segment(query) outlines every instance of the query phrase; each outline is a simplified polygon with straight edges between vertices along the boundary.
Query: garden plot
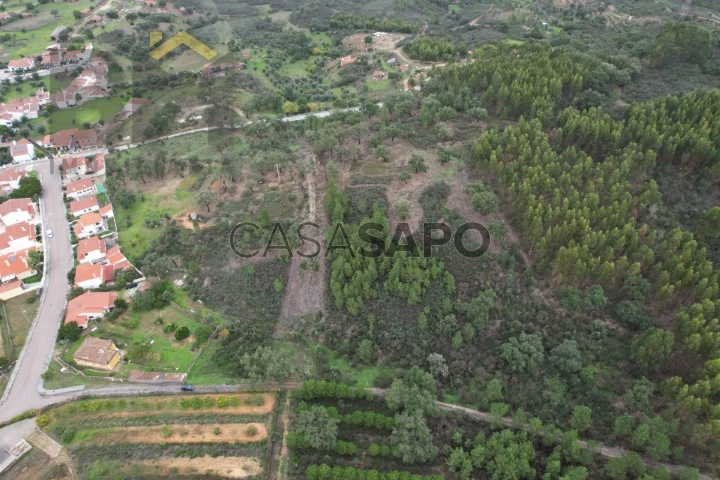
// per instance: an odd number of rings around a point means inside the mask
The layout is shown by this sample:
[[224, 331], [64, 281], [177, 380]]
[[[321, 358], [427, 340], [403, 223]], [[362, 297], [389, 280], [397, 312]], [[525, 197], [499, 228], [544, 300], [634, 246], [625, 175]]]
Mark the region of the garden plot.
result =
[[253, 457], [230, 457], [222, 456], [216, 457], [205, 456], [196, 458], [180, 458], [149, 460], [139, 462], [135, 465], [159, 477], [169, 475], [173, 478], [178, 475], [199, 475], [218, 476], [224, 478], [239, 479], [261, 474], [263, 470], [258, 459]]
[[99, 444], [125, 443], [136, 444], [204, 443], [250, 443], [262, 441], [267, 437], [268, 433], [264, 424], [258, 423], [228, 423], [226, 424], [194, 424], [132, 427], [84, 430], [76, 434], [76, 444], [90, 443]]
[[79, 408], [74, 404], [54, 409], [51, 414], [54, 418], [59, 419], [69, 416], [75, 418], [96, 417], [98, 411], [102, 411], [102, 418], [127, 418], [142, 417], [156, 413], [177, 415], [188, 414], [198, 415], [213, 414], [240, 415], [266, 415], [271, 413], [275, 405], [275, 396], [271, 394], [242, 394], [240, 395], [217, 395], [166, 397], [147, 397], [122, 403], [118, 402], [107, 402], [109, 407], [95, 409], [96, 401], [86, 402], [87, 408]]

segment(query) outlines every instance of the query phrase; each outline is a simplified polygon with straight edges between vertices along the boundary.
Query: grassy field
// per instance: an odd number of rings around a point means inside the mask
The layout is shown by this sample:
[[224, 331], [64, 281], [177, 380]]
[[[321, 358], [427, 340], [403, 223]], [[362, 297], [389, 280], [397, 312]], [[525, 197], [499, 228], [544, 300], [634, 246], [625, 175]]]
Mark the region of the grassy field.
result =
[[[172, 307], [167, 307], [161, 310], [155, 310], [148, 312], [129, 312], [113, 322], [101, 321], [97, 323], [97, 329], [91, 335], [111, 339], [123, 350], [127, 351], [132, 357], [132, 351], [142, 345], [149, 345], [147, 352], [142, 359], [136, 357], [135, 361], [122, 363], [120, 369], [119, 376], [125, 376], [132, 370], [138, 369], [150, 371], [173, 372], [185, 372], [195, 356], [193, 349], [194, 333], [202, 324], [195, 319]], [[184, 340], [178, 342], [171, 331], [166, 332], [162, 329], [169, 324], [175, 324], [177, 328], [187, 326], [190, 330], [191, 336]], [[72, 345], [65, 357], [66, 362], [72, 361], [72, 355], [82, 343], [84, 337]]]
[[36, 122], [45, 124], [48, 132], [52, 132], [74, 128], [82, 128], [83, 124], [87, 122], [94, 124], [101, 120], [108, 122], [120, 111], [127, 102], [127, 99], [120, 97], [110, 97], [90, 101], [78, 107], [53, 111], [47, 119], [40, 117]]
[[116, 210], [116, 219], [118, 226], [120, 242], [124, 253], [130, 260], [136, 260], [146, 251], [150, 244], [162, 234], [162, 228], [148, 226], [147, 221], [154, 220], [162, 222], [165, 215], [172, 217], [196, 204], [188, 189], [195, 181], [194, 176], [188, 176], [180, 183], [176, 191], [167, 191], [154, 194], [146, 193], [127, 209], [117, 205]]
[[75, 2], [51, 2], [46, 4], [34, 5], [38, 15], [1, 26], [0, 31], [16, 33], [8, 45], [4, 45], [5, 51], [9, 53], [11, 58], [19, 58], [23, 56], [35, 55], [42, 52], [47, 45], [51, 43], [50, 35], [53, 30], [59, 26], [73, 26], [76, 21], [73, 16], [73, 10], [83, 11], [95, 4], [90, 0], [79, 0]]
[[306, 77], [310, 75], [307, 69], [309, 65], [313, 65], [315, 63], [310, 59], [308, 60], [302, 60], [292, 63], [284, 64], [279, 70], [279, 74], [290, 77]]
[[38, 298], [34, 290], [9, 300], [5, 304], [5, 308], [7, 312], [8, 322], [12, 335], [12, 344], [17, 354], [23, 346], [31, 324], [36, 314], [39, 305]]

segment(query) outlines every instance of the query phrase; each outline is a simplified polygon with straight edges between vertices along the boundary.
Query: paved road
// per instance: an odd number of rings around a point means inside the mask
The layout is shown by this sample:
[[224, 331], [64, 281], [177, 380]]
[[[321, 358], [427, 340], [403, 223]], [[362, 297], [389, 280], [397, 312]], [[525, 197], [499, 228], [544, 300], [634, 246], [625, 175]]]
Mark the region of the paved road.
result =
[[38, 382], [52, 351], [65, 306], [68, 288], [67, 273], [73, 266], [73, 260], [68, 226], [67, 226], [59, 174], [56, 167], [53, 174], [50, 161], [44, 161], [36, 163], [36, 169], [40, 174], [43, 185], [42, 198], [44, 227], [53, 231], [53, 238], [46, 239], [48, 250], [46, 254], [46, 277], [37, 317], [13, 373], [14, 379], [4, 404], [0, 408], [0, 420], [5, 420], [26, 410], [41, 407], [49, 403], [38, 392]]

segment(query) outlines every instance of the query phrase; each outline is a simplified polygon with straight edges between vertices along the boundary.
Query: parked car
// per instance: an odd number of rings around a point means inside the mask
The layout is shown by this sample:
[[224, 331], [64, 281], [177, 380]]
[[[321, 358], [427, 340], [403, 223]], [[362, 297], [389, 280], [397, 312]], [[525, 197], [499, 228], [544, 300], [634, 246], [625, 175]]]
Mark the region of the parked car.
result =
[[193, 385], [185, 384], [182, 385], [181, 386], [181, 391], [187, 391], [191, 392], [195, 390]]
[[137, 287], [138, 285], [138, 283], [134, 282], [130, 282], [132, 283], [128, 283], [125, 287], [125, 289], [132, 289]]
[[52, 238], [53, 235], [53, 231], [50, 229], [48, 229], [46, 233], [47, 238]]

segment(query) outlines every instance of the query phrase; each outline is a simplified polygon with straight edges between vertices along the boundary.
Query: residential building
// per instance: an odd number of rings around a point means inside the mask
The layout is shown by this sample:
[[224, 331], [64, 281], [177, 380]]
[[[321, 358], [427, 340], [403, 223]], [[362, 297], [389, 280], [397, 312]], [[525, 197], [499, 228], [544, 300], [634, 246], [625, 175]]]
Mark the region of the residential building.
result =
[[0, 169], [0, 194], [7, 196], [14, 190], [19, 187], [19, 181], [27, 175], [27, 171], [21, 167], [8, 167]]
[[83, 239], [107, 230], [105, 223], [102, 218], [98, 213], [89, 213], [80, 217], [73, 227], [73, 229], [77, 239]]
[[78, 77], [73, 80], [69, 86], [60, 92], [55, 93], [51, 95], [51, 103], [60, 109], [79, 105], [89, 100], [105, 97], [108, 93], [109, 87], [107, 76], [108, 70], [107, 65], [103, 59], [100, 61], [95, 61], [92, 65], [87, 67]]
[[27, 198], [22, 198], [20, 199], [8, 199], [0, 205], [0, 221], [4, 227], [6, 227], [20, 223], [37, 223], [35, 207], [31, 199]]
[[122, 253], [119, 245], [116, 245], [107, 250], [107, 260], [110, 265], [112, 265], [114, 271], [116, 272], [120, 270], [130, 269], [134, 268], [133, 266]]
[[40, 106], [38, 98], [34, 96], [30, 97], [8, 100], [6, 103], [0, 104], [0, 124], [10, 127], [14, 124], [12, 122], [21, 121], [24, 119], [33, 119], [38, 118], [38, 114]]
[[82, 329], [87, 328], [88, 322], [95, 319], [101, 318], [108, 312], [114, 308], [114, 302], [118, 296], [117, 292], [86, 292], [74, 298], [68, 302], [64, 322], [65, 324], [75, 321]]
[[5, 227], [0, 236], [0, 255], [4, 255], [14, 253], [19, 251], [37, 248], [39, 245], [36, 239], [36, 233], [35, 226], [26, 222], [24, 222]]
[[75, 180], [85, 176], [97, 176], [105, 173], [105, 167], [104, 154], [96, 154], [95, 156], [85, 157], [67, 157], [63, 159], [61, 166], [62, 173], [67, 180]]
[[34, 69], [36, 65], [35, 58], [33, 57], [27, 57], [19, 59], [11, 60], [7, 63], [7, 69], [14, 73], [22, 73]]
[[76, 251], [76, 259], [80, 264], [87, 263], [105, 263], [108, 261], [105, 241], [96, 236], [92, 236], [79, 241]]
[[340, 60], [340, 67], [343, 67], [351, 64], [355, 62], [356, 58], [351, 55], [347, 55], [349, 56], [342, 57]]
[[0, 256], [0, 300], [4, 301], [24, 293], [22, 286], [22, 280], [38, 273], [29, 266], [27, 256], [29, 250], [22, 250], [20, 251]]
[[75, 271], [74, 288], [93, 289], [98, 288], [103, 284], [113, 279], [113, 267], [110, 265], [103, 265], [98, 263], [94, 264], [90, 263], [82, 263], [76, 267]]
[[72, 215], [77, 218], [85, 214], [99, 211], [100, 207], [96, 196], [92, 196], [70, 202], [69, 206], [69, 210]]
[[40, 63], [43, 69], [48, 69], [60, 67], [62, 63], [62, 58], [61, 53], [55, 52], [46, 52], [41, 55], [41, 61]]
[[83, 130], [76, 129], [72, 129], [59, 131], [54, 134], [46, 135], [42, 142], [44, 146], [58, 149], [62, 151], [73, 152], [80, 150], [94, 149], [99, 146], [98, 134], [93, 129]]
[[66, 196], [71, 199], [75, 200], [96, 194], [96, 189], [95, 182], [90, 178], [84, 178], [86, 179], [77, 180], [70, 183], [66, 185]]
[[374, 70], [372, 75], [373, 79], [378, 80], [382, 80], [387, 78], [387, 73], [381, 70]]
[[110, 340], [104, 340], [99, 338], [88, 336], [73, 355], [73, 359], [78, 365], [99, 370], [110, 371], [116, 368], [121, 359], [120, 352], [114, 343]]
[[22, 163], [30, 161], [35, 158], [35, 146], [28, 140], [24, 138], [17, 141], [13, 141], [9, 148], [10, 154], [14, 163]]
[[100, 214], [104, 220], [109, 220], [110, 218], [114, 218], [114, 213], [113, 208], [111, 203], [109, 203], [99, 208], [101, 209], [99, 211]]

